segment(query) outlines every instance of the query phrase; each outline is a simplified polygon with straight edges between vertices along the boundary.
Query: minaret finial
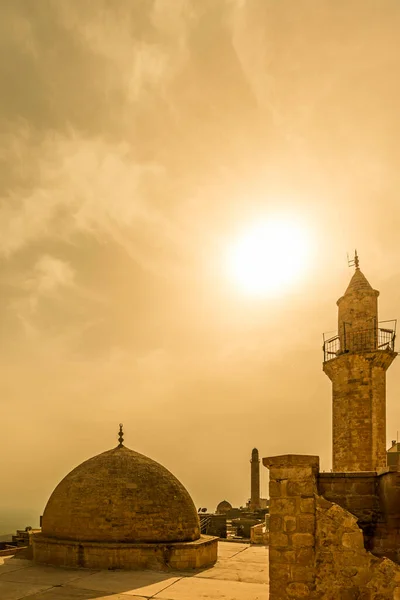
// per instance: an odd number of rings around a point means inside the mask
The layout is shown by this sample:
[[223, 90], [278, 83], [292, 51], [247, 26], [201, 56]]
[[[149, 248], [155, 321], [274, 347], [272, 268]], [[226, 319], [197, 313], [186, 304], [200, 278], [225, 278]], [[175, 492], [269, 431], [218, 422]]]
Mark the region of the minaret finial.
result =
[[359, 269], [359, 259], [356, 248], [355, 251], [354, 265], [356, 269]]
[[121, 422], [119, 425], [119, 432], [118, 437], [119, 443], [118, 448], [124, 447], [123, 446], [123, 440], [124, 442], [123, 433], [123, 425]]
[[359, 257], [357, 253], [357, 251], [355, 248], [355, 252], [354, 259], [350, 259], [348, 254], [347, 253], [348, 262], [348, 266], [350, 267], [354, 266], [357, 269], [359, 269]]

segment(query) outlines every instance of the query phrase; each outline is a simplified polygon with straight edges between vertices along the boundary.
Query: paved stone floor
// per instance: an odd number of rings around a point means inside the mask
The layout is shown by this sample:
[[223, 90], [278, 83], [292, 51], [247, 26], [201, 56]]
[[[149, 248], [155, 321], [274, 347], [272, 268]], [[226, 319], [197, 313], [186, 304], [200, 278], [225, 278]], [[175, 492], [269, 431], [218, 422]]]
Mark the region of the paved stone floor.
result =
[[266, 547], [228, 542], [219, 542], [219, 561], [211, 568], [190, 573], [186, 572], [120, 571], [92, 571], [80, 569], [66, 569], [35, 565], [31, 561], [9, 557], [0, 558], [0, 600], [6, 600], [77, 600], [101, 599], [106, 600], [145, 600], [149, 599], [176, 600], [267, 600], [269, 595], [268, 590], [268, 551]]

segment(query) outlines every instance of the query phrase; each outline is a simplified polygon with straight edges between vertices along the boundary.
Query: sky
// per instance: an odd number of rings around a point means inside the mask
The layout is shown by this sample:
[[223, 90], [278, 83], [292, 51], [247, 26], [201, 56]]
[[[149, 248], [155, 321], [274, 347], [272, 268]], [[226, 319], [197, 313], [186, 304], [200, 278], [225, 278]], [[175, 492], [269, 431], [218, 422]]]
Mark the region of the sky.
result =
[[[221, 499], [240, 507], [249, 499], [251, 449], [258, 447], [261, 457], [292, 453], [319, 454], [322, 469], [331, 469], [331, 385], [322, 371], [322, 333], [337, 328], [336, 300], [342, 295], [353, 272], [347, 266], [347, 252], [359, 251], [361, 269], [380, 293], [380, 319], [399, 317], [400, 287], [400, 163], [400, 81], [400, 5], [398, 0], [82, 0], [2, 0], [0, 8], [0, 294], [1, 510], [28, 510], [40, 515], [55, 484], [81, 461], [117, 445], [118, 424], [123, 421], [126, 445], [162, 463], [184, 483], [197, 505], [213, 510]], [[255, 224], [276, 217], [301, 223], [312, 248], [300, 280], [273, 296], [248, 295], [230, 276], [226, 261], [240, 236]], [[387, 444], [400, 431], [400, 361], [387, 372]], [[265, 259], [285, 269], [279, 258], [289, 242], [285, 237]], [[267, 495], [268, 471], [262, 466], [262, 494]]]

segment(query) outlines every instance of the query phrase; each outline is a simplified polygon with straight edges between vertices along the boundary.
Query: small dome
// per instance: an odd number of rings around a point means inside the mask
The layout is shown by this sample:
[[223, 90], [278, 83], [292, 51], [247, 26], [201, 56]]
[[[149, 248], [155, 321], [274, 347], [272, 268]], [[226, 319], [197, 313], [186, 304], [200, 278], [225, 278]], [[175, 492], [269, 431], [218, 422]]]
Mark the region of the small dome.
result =
[[216, 509], [216, 513], [219, 514], [224, 514], [228, 512], [232, 509], [232, 506], [228, 501], [224, 500], [219, 503]]
[[195, 541], [200, 537], [198, 516], [192, 499], [181, 483], [165, 468], [158, 463], [143, 455], [121, 446], [98, 455], [84, 462], [69, 473], [57, 486], [48, 501], [42, 518], [42, 534], [48, 537], [65, 540], [107, 542], [146, 542], [150, 543]]

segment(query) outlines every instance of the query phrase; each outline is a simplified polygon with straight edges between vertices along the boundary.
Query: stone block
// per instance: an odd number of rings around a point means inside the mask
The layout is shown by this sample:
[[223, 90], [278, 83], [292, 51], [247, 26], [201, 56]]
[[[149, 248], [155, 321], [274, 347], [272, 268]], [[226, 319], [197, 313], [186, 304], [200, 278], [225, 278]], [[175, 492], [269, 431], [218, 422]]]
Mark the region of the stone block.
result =
[[272, 532], [278, 532], [283, 531], [284, 527], [284, 521], [282, 516], [280, 515], [272, 514], [271, 516], [270, 514], [269, 525], [269, 531]]
[[375, 488], [375, 480], [367, 480], [363, 479], [361, 480], [356, 480], [352, 481], [351, 489], [351, 493], [357, 495], [364, 495], [375, 496], [376, 493]]
[[289, 598], [310, 598], [310, 589], [308, 585], [304, 583], [298, 583], [294, 582], [289, 584], [286, 588], [286, 593]]
[[305, 513], [309, 513], [314, 514], [315, 510], [315, 499], [313, 498], [301, 498], [300, 501], [300, 512]]
[[296, 531], [296, 517], [294, 516], [285, 516], [283, 517], [284, 521], [284, 531], [288, 533], [292, 533], [292, 532]]
[[316, 491], [316, 487], [314, 479], [311, 475], [308, 479], [289, 480], [287, 484], [287, 496], [304, 496], [313, 497]]
[[315, 539], [313, 535], [308, 533], [294, 533], [292, 536], [292, 543], [294, 547], [313, 547], [315, 543]]
[[270, 480], [269, 485], [269, 492], [270, 498], [274, 498], [279, 497], [286, 495], [284, 492], [286, 491], [283, 486], [281, 482], [278, 482], [274, 480]]
[[296, 498], [270, 498], [270, 514], [294, 515], [296, 512]]
[[269, 553], [269, 557], [270, 563], [289, 564], [294, 564], [297, 558], [295, 550], [291, 548], [279, 548], [270, 546]]
[[315, 579], [315, 568], [312, 566], [307, 567], [298, 565], [293, 565], [291, 568], [291, 576], [293, 581], [296, 582], [309, 583], [313, 583]]
[[314, 533], [315, 529], [315, 516], [310, 514], [299, 514], [296, 519], [297, 522], [296, 531], [300, 533]]
[[329, 501], [325, 498], [321, 496], [318, 496], [316, 500], [316, 504], [317, 508], [319, 508], [323, 510], [327, 510], [331, 508], [332, 504], [333, 503]]
[[270, 478], [273, 480], [296, 480], [309, 479], [316, 476], [314, 468], [312, 467], [300, 466], [298, 467], [288, 466], [276, 468], [276, 467], [270, 469]]
[[290, 581], [290, 567], [288, 564], [276, 563], [269, 563], [270, 592], [271, 598], [275, 597], [273, 594], [274, 591], [280, 592], [284, 591], [287, 585]]
[[354, 531], [350, 533], [343, 533], [341, 540], [342, 545], [346, 548], [355, 549], [364, 549], [364, 541], [362, 531], [358, 530], [359, 531]]
[[283, 455], [263, 458], [263, 465], [270, 469], [272, 468], [289, 467], [311, 467], [315, 469], [319, 469], [319, 457], [312, 455], [303, 455], [289, 454], [287, 455]]
[[270, 532], [269, 541], [270, 539], [270, 546], [273, 547], [287, 547], [289, 543], [289, 540], [288, 535], [284, 534], [286, 533], [274, 532], [275, 533]]
[[353, 566], [348, 566], [350, 567], [346, 567], [341, 570], [341, 573], [344, 577], [349, 578], [356, 576], [358, 574], [358, 570], [357, 568]]
[[296, 547], [295, 550], [296, 564], [304, 566], [311, 566], [314, 564], [315, 556], [314, 549], [311, 547]]
[[347, 498], [347, 506], [349, 511], [358, 511], [367, 509], [371, 510], [375, 508], [377, 504], [377, 500], [375, 496], [353, 496], [349, 495]]
[[[361, 598], [360, 594], [360, 590], [357, 586], [353, 586], [349, 588], [340, 588], [339, 593], [340, 591], [340, 600], [360, 600]], [[371, 595], [367, 596], [364, 594], [362, 597], [363, 600], [369, 600], [370, 596]], [[370, 592], [366, 590], [365, 589], [366, 594], [370, 594]]]

